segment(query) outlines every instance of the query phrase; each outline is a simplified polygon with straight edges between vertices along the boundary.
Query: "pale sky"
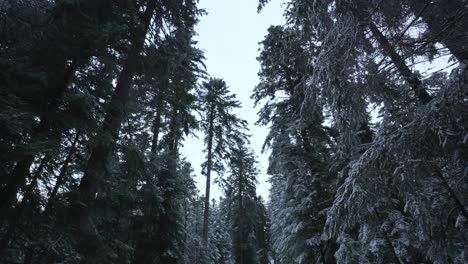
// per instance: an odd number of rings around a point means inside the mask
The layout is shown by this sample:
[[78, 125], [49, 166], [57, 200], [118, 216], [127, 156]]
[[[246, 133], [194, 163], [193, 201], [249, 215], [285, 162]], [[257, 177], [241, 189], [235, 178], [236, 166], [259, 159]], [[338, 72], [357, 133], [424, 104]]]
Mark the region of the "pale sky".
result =
[[[268, 154], [261, 154], [261, 150], [268, 128], [255, 126], [254, 122], [258, 119], [257, 114], [259, 108], [253, 108], [253, 102], [250, 98], [253, 89], [259, 80], [257, 74], [260, 67], [256, 58], [259, 54], [259, 42], [263, 40], [269, 26], [274, 25], [284, 24], [282, 2], [281, 0], [272, 0], [259, 15], [257, 11], [258, 0], [201, 0], [199, 6], [207, 11], [208, 15], [202, 17], [197, 27], [198, 37], [198, 47], [205, 51], [207, 71], [211, 77], [223, 78], [229, 87], [231, 92], [236, 94], [238, 99], [242, 102], [243, 108], [235, 113], [248, 121], [251, 137], [251, 146], [258, 157], [261, 172], [258, 178], [257, 193], [267, 200], [270, 186], [267, 180], [266, 170], [268, 165]], [[202, 153], [203, 146], [203, 135], [199, 133], [199, 139], [189, 138], [185, 143], [181, 153], [193, 164], [195, 172], [197, 185], [201, 194], [205, 194], [205, 183], [206, 179], [201, 173], [201, 164], [204, 160], [206, 154]], [[222, 195], [222, 191], [217, 186], [212, 184], [210, 197], [218, 199]]]

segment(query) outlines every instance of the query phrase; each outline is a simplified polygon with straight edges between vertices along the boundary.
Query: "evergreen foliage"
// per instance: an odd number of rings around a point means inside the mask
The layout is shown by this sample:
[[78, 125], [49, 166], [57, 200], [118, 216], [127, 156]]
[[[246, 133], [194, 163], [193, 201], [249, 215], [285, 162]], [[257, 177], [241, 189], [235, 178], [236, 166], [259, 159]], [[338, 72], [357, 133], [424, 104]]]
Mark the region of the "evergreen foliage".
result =
[[[272, 126], [264, 146], [271, 148], [269, 172], [272, 186], [269, 204], [273, 253], [276, 263], [461, 263], [466, 262], [466, 172], [465, 140], [467, 133], [466, 112], [462, 106], [466, 100], [466, 45], [461, 43], [465, 36], [459, 28], [467, 24], [462, 1], [394, 1], [338, 0], [310, 1], [294, 0], [288, 2], [285, 12], [287, 25], [271, 27], [265, 39], [258, 59], [261, 64], [260, 81], [253, 94], [256, 101], [267, 100], [259, 114], [259, 123]], [[443, 62], [443, 56], [453, 55], [459, 64], [448, 76], [442, 69], [424, 75], [414, 70], [414, 65], [426, 62], [447, 66], [450, 60]], [[310, 130], [307, 137], [301, 137], [301, 129]], [[259, 1], [260, 10], [270, 1]], [[378, 113], [368, 113], [372, 107], [378, 109]], [[301, 146], [301, 141], [309, 143]]]
[[[208, 242], [209, 224], [209, 205], [211, 178], [211, 172], [216, 172], [221, 177], [225, 168], [225, 164], [224, 160], [228, 160], [231, 155], [230, 146], [234, 144], [236, 139], [241, 139], [245, 137], [242, 130], [246, 130], [247, 122], [237, 117], [231, 110], [241, 107], [240, 101], [236, 100], [234, 94], [230, 94], [226, 83], [221, 79], [217, 79], [211, 78], [208, 82], [204, 82], [200, 88], [199, 92], [201, 119], [201, 127], [205, 135], [204, 142], [206, 146], [205, 152], [207, 153], [206, 160], [202, 165], [203, 169], [203, 173], [206, 177], [205, 205], [203, 235], [203, 241], [206, 246]], [[222, 182], [222, 178], [218, 178], [218, 182]]]
[[[268, 172], [271, 189], [266, 201], [256, 193], [259, 165], [249, 142], [248, 123], [235, 112], [243, 106], [223, 79], [209, 77], [204, 62], [204, 53], [196, 45], [196, 26], [205, 13], [196, 0], [161, 1], [151, 0], [5, 0], [0, 2], [0, 263], [161, 263], [168, 264], [419, 263], [468, 263], [468, 239], [468, 138], [467, 105], [468, 83], [467, 8], [465, 0], [411, 0], [391, 1], [357, 0], [288, 0], [284, 6], [285, 24], [269, 28], [259, 50], [259, 79], [251, 97], [259, 108], [257, 124], [270, 127], [262, 149], [269, 154]], [[201, 173], [207, 177], [205, 195], [199, 195], [194, 178], [196, 173], [180, 149], [188, 137], [202, 135], [206, 154]], [[225, 196], [211, 201], [210, 189], [213, 172]], [[268, 4], [269, 0], [259, 0], [258, 12]]]

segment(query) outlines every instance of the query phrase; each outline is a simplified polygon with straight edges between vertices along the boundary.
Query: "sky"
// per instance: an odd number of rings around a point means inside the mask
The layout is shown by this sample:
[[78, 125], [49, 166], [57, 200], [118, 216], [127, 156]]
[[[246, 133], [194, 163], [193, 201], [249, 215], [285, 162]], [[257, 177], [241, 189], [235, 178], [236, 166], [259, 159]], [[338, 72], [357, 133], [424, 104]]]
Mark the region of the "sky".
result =
[[[197, 28], [198, 35], [195, 39], [199, 42], [197, 46], [205, 52], [207, 71], [211, 77], [224, 79], [229, 87], [231, 92], [237, 95], [237, 99], [241, 102], [243, 107], [234, 113], [248, 121], [251, 137], [251, 146], [257, 155], [261, 173], [258, 177], [257, 194], [261, 195], [264, 199], [268, 198], [269, 183], [266, 171], [268, 164], [268, 154], [261, 154], [262, 146], [268, 131], [268, 127], [260, 127], [253, 124], [258, 118], [257, 113], [260, 107], [254, 108], [254, 102], [250, 97], [254, 88], [259, 82], [257, 74], [260, 68], [259, 63], [256, 58], [259, 54], [259, 42], [263, 40], [269, 26], [274, 25], [284, 24], [282, 0], [273, 0], [263, 9], [261, 13], [257, 13], [258, 0], [201, 0], [199, 6], [207, 11], [208, 15], [203, 16]], [[189, 137], [184, 143], [182, 153], [192, 164], [195, 171], [197, 186], [201, 194], [205, 194], [206, 178], [201, 173], [201, 165], [204, 161], [205, 154], [201, 152], [204, 148], [203, 141], [203, 134], [198, 133], [199, 138]], [[212, 182], [211, 197], [217, 199], [222, 195], [222, 191]]]

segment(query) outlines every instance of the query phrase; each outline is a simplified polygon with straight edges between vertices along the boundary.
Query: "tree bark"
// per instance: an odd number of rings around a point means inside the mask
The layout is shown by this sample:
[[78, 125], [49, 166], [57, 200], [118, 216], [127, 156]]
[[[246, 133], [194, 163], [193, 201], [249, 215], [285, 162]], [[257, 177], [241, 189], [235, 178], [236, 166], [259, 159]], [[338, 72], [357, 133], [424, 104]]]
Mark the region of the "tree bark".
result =
[[203, 235], [203, 243], [206, 248], [208, 241], [209, 217], [210, 197], [211, 178], [212, 162], [212, 146], [213, 142], [214, 114], [215, 109], [214, 108], [214, 104], [212, 101], [209, 118], [210, 118], [209, 122], [208, 141], [207, 169], [206, 176], [206, 186], [205, 193], [204, 208]]

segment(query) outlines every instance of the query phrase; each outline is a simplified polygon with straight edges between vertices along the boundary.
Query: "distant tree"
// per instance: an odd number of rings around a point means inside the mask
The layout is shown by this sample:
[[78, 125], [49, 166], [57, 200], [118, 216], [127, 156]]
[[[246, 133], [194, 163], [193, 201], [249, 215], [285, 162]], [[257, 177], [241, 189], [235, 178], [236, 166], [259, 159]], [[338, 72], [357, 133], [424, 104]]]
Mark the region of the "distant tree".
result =
[[205, 135], [204, 141], [206, 146], [205, 152], [207, 153], [206, 160], [203, 164], [203, 172], [206, 176], [205, 205], [203, 232], [203, 241], [206, 246], [208, 242], [210, 196], [211, 176], [212, 171], [216, 172], [220, 177], [224, 170], [224, 159], [229, 159], [230, 155], [229, 149], [231, 145], [235, 143], [235, 138], [243, 137], [242, 130], [246, 128], [247, 123], [235, 115], [232, 111], [237, 108], [241, 107], [240, 102], [235, 99], [235, 95], [231, 94], [225, 82], [221, 79], [211, 79], [207, 82], [204, 82], [200, 88], [199, 95], [200, 100], [201, 124], [201, 128]]
[[195, 196], [188, 206], [185, 215], [185, 244], [184, 242], [185, 247], [182, 264], [183, 263], [189, 264], [194, 263], [200, 263], [204, 253], [204, 248], [202, 242], [203, 213], [204, 197], [202, 196]]
[[208, 252], [207, 252], [211, 257], [209, 263], [218, 264], [228, 264], [233, 263], [232, 250], [232, 242], [230, 234], [230, 229], [228, 217], [228, 213], [225, 202], [226, 203], [225, 199], [221, 199], [217, 204], [215, 200], [213, 200], [212, 205], [210, 221], [210, 225], [211, 227], [210, 232]]
[[257, 256], [259, 264], [270, 264], [270, 253], [271, 249], [270, 240], [270, 222], [265, 202], [261, 196], [258, 196], [256, 200], [256, 225], [255, 223], [256, 228], [255, 232], [257, 247]]
[[256, 234], [257, 221], [256, 194], [256, 189], [258, 170], [256, 163], [255, 157], [252, 151], [248, 146], [248, 142], [240, 139], [233, 148], [229, 163], [230, 174], [226, 179], [225, 187], [226, 201], [229, 207], [228, 216], [232, 242], [233, 257], [234, 263], [242, 264], [251, 263], [258, 263], [257, 249], [258, 249]]

